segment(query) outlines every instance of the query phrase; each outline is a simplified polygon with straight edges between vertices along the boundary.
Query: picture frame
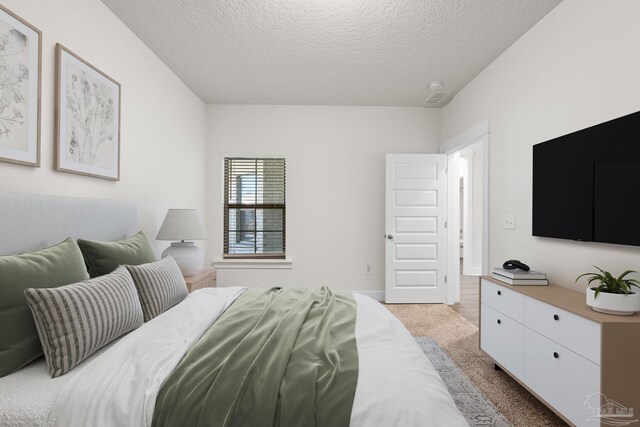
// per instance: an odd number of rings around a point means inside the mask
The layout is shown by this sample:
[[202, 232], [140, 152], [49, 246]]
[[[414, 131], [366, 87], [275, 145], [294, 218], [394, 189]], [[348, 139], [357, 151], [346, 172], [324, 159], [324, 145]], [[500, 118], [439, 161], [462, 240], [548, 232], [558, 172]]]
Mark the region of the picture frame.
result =
[[36, 167], [40, 167], [42, 52], [42, 32], [35, 27], [0, 4], [0, 67], [3, 71], [0, 75], [0, 99], [5, 100], [0, 107], [0, 161]]
[[116, 181], [120, 180], [120, 128], [121, 88], [119, 83], [59, 43], [56, 46], [55, 127], [55, 145], [54, 170]]

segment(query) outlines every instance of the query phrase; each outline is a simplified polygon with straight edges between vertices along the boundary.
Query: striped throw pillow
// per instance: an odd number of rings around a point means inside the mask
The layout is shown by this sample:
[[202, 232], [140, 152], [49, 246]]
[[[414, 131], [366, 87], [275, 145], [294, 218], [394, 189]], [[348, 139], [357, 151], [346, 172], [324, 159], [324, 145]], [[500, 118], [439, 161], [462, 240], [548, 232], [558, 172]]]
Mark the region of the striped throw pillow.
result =
[[61, 376], [108, 343], [143, 324], [143, 314], [133, 280], [125, 267], [119, 267], [112, 273], [93, 279], [55, 288], [29, 288], [24, 291], [34, 318], [39, 337], [42, 345], [50, 374], [54, 378]]
[[184, 278], [176, 262], [170, 255], [159, 261], [136, 266], [128, 265], [126, 266], [133, 279], [138, 292], [144, 315], [144, 322], [149, 321], [180, 302], [187, 296], [188, 292]]

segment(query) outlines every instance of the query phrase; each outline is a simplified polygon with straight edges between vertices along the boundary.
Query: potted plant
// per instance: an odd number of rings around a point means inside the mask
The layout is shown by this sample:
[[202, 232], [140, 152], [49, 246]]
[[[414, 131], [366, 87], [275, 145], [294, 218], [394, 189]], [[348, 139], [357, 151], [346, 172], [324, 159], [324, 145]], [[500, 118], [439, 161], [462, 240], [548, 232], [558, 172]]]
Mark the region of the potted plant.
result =
[[640, 310], [640, 293], [634, 292], [631, 288], [636, 287], [640, 290], [640, 281], [626, 276], [637, 271], [627, 270], [617, 277], [608, 272], [596, 266], [600, 273], [586, 273], [577, 277], [576, 284], [580, 278], [587, 276], [589, 285], [595, 282], [598, 286], [588, 288], [586, 295], [586, 302], [593, 310], [604, 313], [619, 315], [631, 315], [635, 312]]

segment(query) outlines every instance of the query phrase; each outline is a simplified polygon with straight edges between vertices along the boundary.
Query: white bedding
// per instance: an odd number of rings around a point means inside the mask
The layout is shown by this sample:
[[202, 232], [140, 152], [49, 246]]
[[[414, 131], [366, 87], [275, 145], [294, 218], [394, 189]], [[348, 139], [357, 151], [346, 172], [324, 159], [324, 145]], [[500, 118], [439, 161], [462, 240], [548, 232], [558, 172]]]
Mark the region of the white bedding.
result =
[[88, 359], [79, 365], [67, 375], [62, 376], [51, 380], [45, 360], [39, 359], [13, 374], [0, 378], [0, 426], [48, 426], [48, 416], [58, 392], [69, 379], [88, 364]]
[[0, 378], [0, 426], [18, 427], [45, 426], [51, 426], [48, 417], [55, 400], [64, 385], [89, 365], [91, 361], [110, 349], [118, 341], [116, 340], [92, 355], [68, 373], [55, 379], [50, 378], [46, 362], [43, 358], [38, 359], [17, 372], [13, 374]]
[[[190, 347], [206, 330], [243, 290], [242, 288], [206, 288], [193, 293], [180, 304], [123, 338], [100, 356], [55, 380], [51, 380], [43, 363], [36, 364], [0, 380], [0, 426], [11, 420], [11, 425], [108, 426], [148, 426], [151, 422], [156, 396], [162, 383]], [[351, 427], [378, 426], [467, 426], [438, 374], [404, 326], [379, 303], [363, 295], [354, 294], [357, 304], [356, 337], [359, 356], [359, 373], [351, 420]], [[37, 390], [32, 401], [34, 411], [15, 398], [30, 389]], [[45, 415], [50, 409], [50, 416], [46, 420]]]
[[401, 322], [382, 305], [369, 297], [354, 293], [357, 304], [356, 336], [359, 359], [359, 369], [358, 380], [350, 423], [351, 427], [369, 427], [373, 426], [398, 427], [427, 426], [446, 427], [469, 426], [455, 405], [442, 380], [415, 340]]

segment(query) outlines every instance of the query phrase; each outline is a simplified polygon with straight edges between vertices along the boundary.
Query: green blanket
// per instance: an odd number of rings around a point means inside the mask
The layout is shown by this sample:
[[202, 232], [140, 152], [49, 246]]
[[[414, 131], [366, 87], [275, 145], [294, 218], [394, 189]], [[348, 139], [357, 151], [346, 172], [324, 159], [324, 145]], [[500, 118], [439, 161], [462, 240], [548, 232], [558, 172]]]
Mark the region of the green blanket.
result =
[[157, 398], [153, 422], [153, 426], [282, 426], [286, 427], [305, 426], [348, 426], [356, 387], [358, 372], [358, 358], [355, 335], [356, 303], [351, 295], [333, 293], [327, 288], [318, 289], [250, 289], [240, 296], [189, 351], [163, 385]]

